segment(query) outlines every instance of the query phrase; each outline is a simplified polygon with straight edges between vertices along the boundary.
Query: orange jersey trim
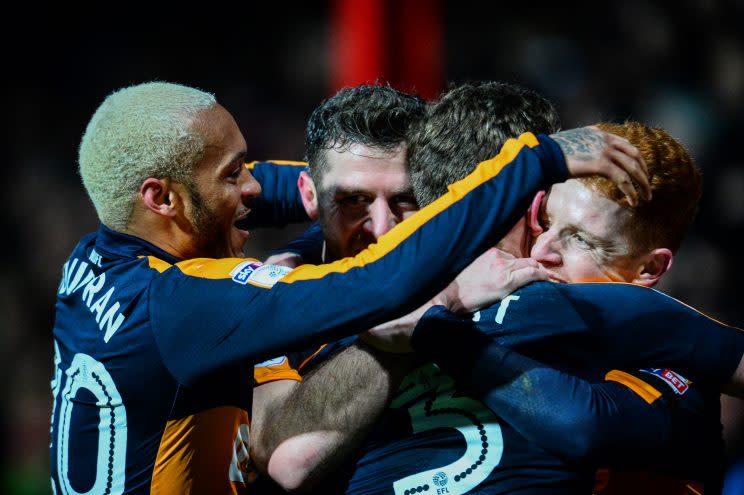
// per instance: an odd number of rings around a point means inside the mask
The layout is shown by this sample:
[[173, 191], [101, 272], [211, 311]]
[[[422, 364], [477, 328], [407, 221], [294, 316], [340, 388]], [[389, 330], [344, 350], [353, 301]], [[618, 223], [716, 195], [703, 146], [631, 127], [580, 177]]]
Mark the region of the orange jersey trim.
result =
[[622, 384], [629, 388], [649, 404], [651, 404], [661, 396], [661, 393], [655, 388], [644, 381], [634, 376], [619, 370], [612, 370], [605, 375], [605, 380], [610, 381], [614, 381]]
[[287, 379], [297, 381], [303, 381], [297, 370], [291, 367], [287, 359], [280, 364], [277, 365], [254, 367], [254, 374], [255, 386], [274, 381]]
[[380, 238], [377, 243], [371, 245], [353, 258], [347, 258], [325, 265], [302, 265], [281, 279], [278, 283], [292, 283], [298, 281], [318, 279], [332, 273], [344, 273], [352, 269], [370, 264], [380, 259], [391, 251], [433, 217], [461, 199], [475, 188], [496, 176], [507, 165], [512, 162], [519, 153], [525, 146], [532, 147], [538, 146], [539, 142], [535, 136], [529, 133], [525, 133], [517, 139], [509, 139], [503, 147], [501, 152], [495, 157], [480, 163], [474, 171], [465, 178], [448, 186], [449, 192], [396, 226]]
[[161, 273], [163, 272], [173, 265], [153, 256], [147, 256], [149, 267], [156, 270]]
[[327, 344], [323, 344], [311, 355], [304, 360], [298, 367], [297, 369], [300, 370], [321, 351]]

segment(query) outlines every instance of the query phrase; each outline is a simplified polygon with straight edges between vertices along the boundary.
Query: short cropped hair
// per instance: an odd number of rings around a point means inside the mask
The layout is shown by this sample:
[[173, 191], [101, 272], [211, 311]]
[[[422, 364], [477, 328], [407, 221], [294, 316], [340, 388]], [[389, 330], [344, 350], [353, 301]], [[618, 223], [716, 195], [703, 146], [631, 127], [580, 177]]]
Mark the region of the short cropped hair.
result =
[[462, 179], [475, 169], [478, 163], [496, 155], [508, 138], [516, 137], [525, 132], [552, 134], [560, 129], [558, 113], [551, 102], [534, 91], [515, 84], [502, 82], [481, 82], [457, 86], [443, 94], [440, 100], [428, 108], [426, 118], [412, 131], [408, 154], [414, 192], [419, 205], [423, 207], [447, 192], [447, 185]]
[[121, 89], [109, 95], [98, 108], [92, 117], [82, 138], [79, 150], [79, 172], [84, 185], [102, 223], [115, 230], [126, 230], [142, 182], [149, 177], [170, 178], [191, 186], [193, 168], [203, 155], [203, 138], [193, 125], [194, 117], [200, 112], [217, 104], [214, 95], [190, 87], [164, 82], [150, 82]]
[[636, 207], [630, 206], [625, 196], [613, 182], [601, 176], [584, 177], [578, 179], [587, 186], [621, 205], [631, 213], [626, 229], [634, 255], [665, 246], [675, 252], [679, 247], [696, 215], [702, 192], [702, 178], [690, 155], [684, 146], [663, 129], [650, 127], [638, 122], [627, 122], [623, 124], [603, 123], [597, 125], [603, 130], [623, 137], [638, 148], [647, 165], [652, 193], [652, 200], [648, 202], [640, 201]]
[[322, 176], [327, 170], [326, 150], [344, 151], [353, 144], [361, 144], [383, 150], [392, 151], [402, 143], [407, 143], [411, 126], [424, 116], [425, 102], [417, 95], [402, 92], [387, 85], [375, 84], [343, 88], [334, 95], [322, 102], [312, 113], [309, 119], [306, 131], [306, 160], [309, 165], [310, 174], [318, 188], [322, 184]]

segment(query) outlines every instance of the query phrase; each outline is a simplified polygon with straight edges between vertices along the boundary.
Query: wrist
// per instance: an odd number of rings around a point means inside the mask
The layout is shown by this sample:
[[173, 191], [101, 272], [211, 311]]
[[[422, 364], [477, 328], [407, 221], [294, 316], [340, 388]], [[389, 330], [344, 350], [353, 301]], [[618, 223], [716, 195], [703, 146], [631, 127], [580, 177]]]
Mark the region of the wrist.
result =
[[443, 306], [453, 313], [459, 314], [465, 311], [460, 299], [456, 295], [452, 293], [454, 289], [452, 288], [455, 283], [454, 281], [452, 284], [431, 299], [427, 304], [422, 307], [422, 314], [432, 307], [435, 306]]

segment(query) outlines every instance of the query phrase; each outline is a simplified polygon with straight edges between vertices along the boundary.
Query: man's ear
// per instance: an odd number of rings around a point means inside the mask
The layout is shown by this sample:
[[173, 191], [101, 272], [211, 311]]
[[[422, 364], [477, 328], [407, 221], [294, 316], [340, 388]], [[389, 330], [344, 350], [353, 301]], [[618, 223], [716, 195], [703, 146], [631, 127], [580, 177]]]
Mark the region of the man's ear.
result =
[[171, 187], [172, 184], [167, 180], [163, 179], [157, 179], [152, 177], [145, 180], [140, 187], [140, 197], [145, 208], [157, 214], [169, 217], [173, 217], [177, 214], [177, 210], [182, 207], [182, 203], [179, 192]]
[[298, 179], [298, 187], [304, 207], [311, 220], [318, 220], [318, 194], [313, 180], [306, 171], [302, 171]]
[[539, 236], [544, 230], [539, 221], [542, 202], [546, 194], [544, 190], [538, 191], [532, 201], [527, 213], [527, 224], [531, 234], [534, 237]]
[[642, 257], [637, 276], [632, 283], [649, 287], [653, 287], [672, 266], [673, 259], [673, 255], [672, 251], [666, 248], [657, 248], [646, 255]]

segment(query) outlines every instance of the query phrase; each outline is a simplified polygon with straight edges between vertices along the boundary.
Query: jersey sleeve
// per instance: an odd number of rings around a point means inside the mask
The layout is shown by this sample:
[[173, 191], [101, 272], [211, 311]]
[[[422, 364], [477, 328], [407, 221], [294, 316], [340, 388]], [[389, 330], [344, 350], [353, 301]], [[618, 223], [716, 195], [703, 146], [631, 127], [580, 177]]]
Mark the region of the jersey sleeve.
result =
[[[619, 361], [627, 356], [634, 356], [633, 367], [647, 366], [652, 363], [669, 367], [699, 381], [719, 385], [729, 382], [744, 354], [744, 333], [741, 329], [727, 325], [657, 290], [629, 284], [601, 283], [597, 284], [558, 284], [557, 288], [565, 295], [569, 294], [575, 308], [590, 327], [600, 329], [597, 337], [605, 347], [612, 350], [612, 356]], [[624, 301], [618, 305], [612, 301]]]
[[324, 241], [322, 230], [319, 222], [315, 222], [299, 237], [291, 241], [284, 246], [271, 252], [269, 256], [285, 253], [292, 253], [300, 257], [304, 263], [313, 264], [318, 264], [322, 263], [322, 256]]
[[634, 368], [653, 364], [678, 370], [694, 379], [719, 386], [729, 381], [744, 354], [744, 331], [725, 325], [658, 291], [630, 284], [605, 283], [585, 284], [562, 284], [541, 281], [524, 287], [494, 306], [476, 314], [476, 326], [502, 344], [551, 364], [559, 351], [561, 362], [572, 363], [578, 372], [594, 366], [593, 355], [601, 354], [607, 368]]
[[[700, 428], [704, 422], [702, 418], [703, 405], [700, 393], [693, 390], [690, 382], [670, 370], [655, 370], [669, 375], [667, 390], [652, 370], [636, 370], [635, 375], [618, 369], [607, 373], [605, 381], [593, 382], [562, 372], [507, 348], [475, 329], [471, 322], [459, 319], [440, 306], [429, 310], [416, 332], [413, 343], [415, 351], [433, 360], [461, 385], [527, 438], [554, 454], [572, 462], [590, 462], [601, 465], [619, 463], [634, 467], [656, 466], [670, 456], [666, 451], [673, 443], [673, 433], [683, 433], [689, 427]], [[704, 447], [704, 435], [679, 443], [689, 453], [693, 454]], [[435, 322], [432, 316], [450, 320], [447, 328]], [[676, 400], [686, 402], [681, 407], [672, 403]], [[686, 469], [695, 469], [695, 463], [687, 463]]]
[[275, 160], [273, 161], [257, 161], [246, 164], [246, 168], [250, 171], [261, 186], [262, 190], [261, 194], [252, 200], [251, 211], [249, 215], [241, 226], [247, 228], [264, 227], [269, 226], [274, 227], [283, 226], [289, 223], [296, 223], [310, 221], [303, 206], [297, 183], [300, 173], [307, 169], [307, 164], [303, 162], [285, 161]]
[[545, 135], [538, 139], [526, 133], [518, 140], [508, 140], [499, 156], [481, 163], [466, 178], [449, 186], [448, 193], [408, 218], [356, 256], [325, 265], [302, 265], [285, 276], [280, 267], [262, 266], [254, 261], [234, 259], [212, 260], [196, 259], [180, 262], [153, 275], [148, 294], [151, 325], [165, 364], [176, 379], [187, 385], [227, 367], [235, 367], [354, 334], [412, 311], [439, 291], [472, 260], [502, 237], [524, 212], [534, 192], [553, 182], [566, 179], [567, 171], [563, 155], [557, 144]]

